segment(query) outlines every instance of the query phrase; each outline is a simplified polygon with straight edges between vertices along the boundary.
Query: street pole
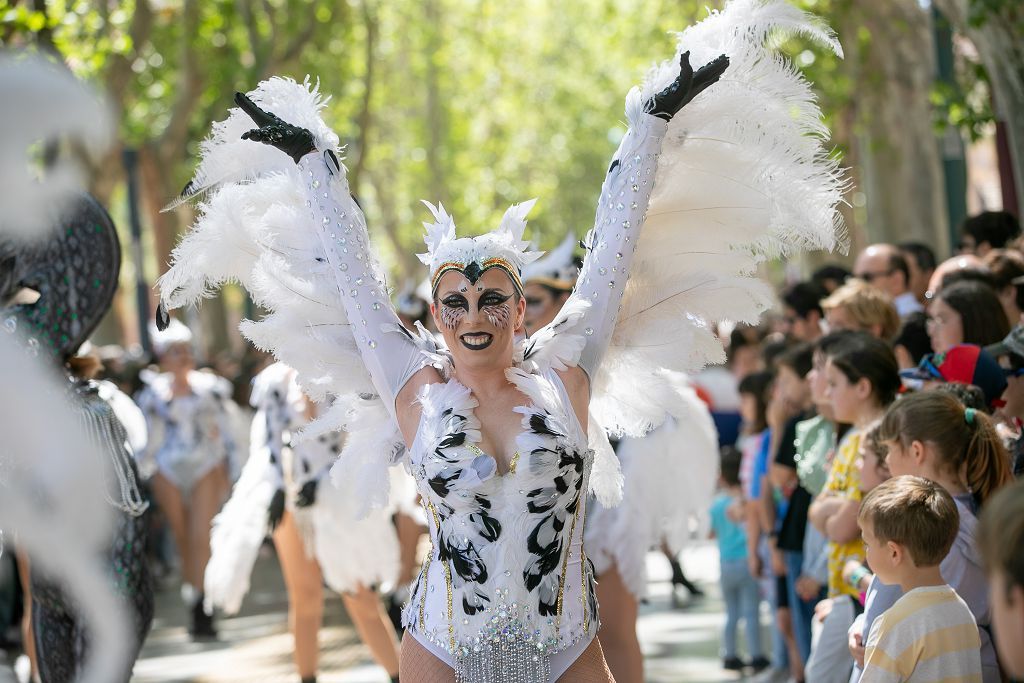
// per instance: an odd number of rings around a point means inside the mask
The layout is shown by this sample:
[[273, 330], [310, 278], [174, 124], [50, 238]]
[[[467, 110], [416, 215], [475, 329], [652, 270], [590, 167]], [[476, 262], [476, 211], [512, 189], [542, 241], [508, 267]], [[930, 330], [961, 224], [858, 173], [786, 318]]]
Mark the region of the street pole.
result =
[[139, 338], [144, 353], [148, 358], [153, 358], [153, 349], [149, 331], [150, 308], [149, 303], [149, 288], [145, 280], [143, 253], [141, 238], [141, 222], [138, 201], [138, 186], [137, 182], [138, 156], [137, 150], [126, 147], [123, 152], [123, 161], [127, 182], [127, 193], [131, 241], [130, 249], [135, 268], [136, 307], [139, 329]]

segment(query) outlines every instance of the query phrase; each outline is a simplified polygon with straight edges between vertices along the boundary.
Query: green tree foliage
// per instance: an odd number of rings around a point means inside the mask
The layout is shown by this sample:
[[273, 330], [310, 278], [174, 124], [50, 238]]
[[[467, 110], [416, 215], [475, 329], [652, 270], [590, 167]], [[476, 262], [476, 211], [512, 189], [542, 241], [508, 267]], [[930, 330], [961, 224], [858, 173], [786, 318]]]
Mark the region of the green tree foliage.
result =
[[[657, 0], [629, 3], [600, 0], [570, 2], [471, 0], [0, 0], [0, 44], [46, 51], [109, 93], [120, 123], [120, 144], [139, 149], [147, 231], [154, 236], [149, 273], [162, 271], [175, 236], [190, 219], [188, 211], [160, 215], [157, 210], [181, 188], [193, 169], [199, 143], [230, 105], [234, 90], [250, 90], [262, 79], [275, 74], [301, 79], [309, 73], [332, 98], [326, 116], [346, 144], [351, 179], [396, 282], [423, 274], [412, 255], [422, 247], [420, 223], [428, 214], [418, 200], [443, 201], [465, 235], [492, 229], [508, 205], [538, 196], [530, 233], [542, 248], [553, 246], [568, 229], [581, 236], [590, 225], [606, 163], [624, 129], [623, 98], [651, 64], [673, 54], [672, 32], [693, 23], [722, 1]], [[849, 58], [844, 61], [798, 38], [782, 46], [815, 85], [838, 153], [856, 167], [863, 152], [887, 143], [877, 137], [871, 93], [881, 92], [908, 69], [900, 51], [901, 19], [882, 11], [896, 0], [792, 0], [836, 27]], [[975, 131], [990, 113], [972, 85], [981, 79], [978, 66], [960, 68], [966, 88], [936, 88], [930, 103], [940, 119]], [[123, 181], [119, 148], [94, 169], [93, 191], [110, 203]], [[1019, 15], [1012, 0], [956, 0], [969, 3], [972, 23]], [[878, 224], [900, 224], [900, 217], [882, 216]], [[850, 213], [850, 224], [869, 219]]]

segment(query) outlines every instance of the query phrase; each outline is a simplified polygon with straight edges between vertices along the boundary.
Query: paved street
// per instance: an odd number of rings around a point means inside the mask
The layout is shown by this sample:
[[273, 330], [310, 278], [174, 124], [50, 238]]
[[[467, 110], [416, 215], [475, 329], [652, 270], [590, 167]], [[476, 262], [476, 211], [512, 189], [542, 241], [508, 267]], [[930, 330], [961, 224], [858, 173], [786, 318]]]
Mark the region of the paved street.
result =
[[[185, 629], [185, 611], [176, 590], [164, 591], [159, 597], [158, 618], [138, 664], [134, 680], [140, 683], [296, 683], [290, 656], [291, 642], [286, 623], [286, 596], [273, 553], [265, 550], [253, 578], [253, 588], [240, 615], [220, 621], [221, 642], [206, 644], [189, 643]], [[657, 553], [647, 557], [651, 580], [648, 604], [642, 606], [639, 630], [646, 661], [647, 680], [654, 683], [737, 681], [738, 675], [722, 672], [717, 653], [719, 630], [724, 619], [717, 589], [717, 555], [712, 545], [700, 544], [682, 554], [686, 572], [707, 590], [708, 598], [673, 607], [667, 562]], [[366, 648], [359, 643], [337, 596], [330, 599], [326, 609], [325, 628], [321, 631], [321, 683], [386, 683], [387, 677], [372, 661]]]

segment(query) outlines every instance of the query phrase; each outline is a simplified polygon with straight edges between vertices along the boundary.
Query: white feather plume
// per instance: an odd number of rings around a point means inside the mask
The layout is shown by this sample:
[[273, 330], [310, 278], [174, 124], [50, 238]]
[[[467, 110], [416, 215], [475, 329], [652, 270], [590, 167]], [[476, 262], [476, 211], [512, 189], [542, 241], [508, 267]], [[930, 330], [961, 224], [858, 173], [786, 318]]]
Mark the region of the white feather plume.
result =
[[[212, 135], [203, 143], [201, 160], [192, 185], [213, 190], [199, 206], [199, 217], [172, 253], [172, 266], [157, 282], [163, 301], [170, 309], [196, 303], [229, 282], [238, 282], [268, 314], [259, 320], [243, 320], [239, 329], [257, 348], [271, 352], [298, 372], [298, 381], [313, 400], [320, 402], [345, 394], [376, 393], [368, 373], [359, 356], [335, 276], [328, 271], [324, 250], [309, 214], [302, 210], [306, 200], [303, 180], [293, 160], [272, 147], [239, 139], [242, 133], [254, 126], [248, 116], [235, 107], [226, 121], [215, 124]], [[249, 95], [254, 101], [289, 122], [313, 131], [320, 149], [334, 149], [337, 139], [320, 117], [325, 102], [308, 78], [301, 84], [289, 79], [270, 78]], [[328, 411], [316, 421], [325, 425], [341, 413]], [[329, 424], [326, 429], [339, 429], [339, 424]]]
[[[286, 172], [294, 169], [294, 162], [287, 154], [271, 146], [240, 138], [244, 133], [257, 127], [253, 120], [240, 108], [232, 107], [226, 120], [214, 123], [210, 136], [200, 144], [202, 161], [180, 197], [165, 207], [166, 211], [221, 184], [252, 181], [258, 176], [274, 172]], [[319, 91], [319, 80], [314, 86], [308, 75], [300, 85], [290, 78], [274, 77], [262, 82], [249, 96], [260, 107], [275, 114], [284, 121], [312, 132], [318, 150], [338, 150], [339, 138], [323, 121], [321, 114], [330, 98], [323, 98]]]
[[434, 217], [434, 222], [422, 222], [425, 229], [424, 241], [429, 251], [417, 255], [420, 261], [430, 267], [432, 260], [432, 255], [439, 250], [443, 243], [454, 240], [456, 235], [454, 220], [446, 211], [440, 202], [435, 206], [425, 200], [421, 200]]
[[[513, 246], [525, 252], [530, 246], [529, 242], [523, 240], [526, 224], [526, 218], [538, 199], [534, 198], [511, 206], [505, 211], [497, 232], [501, 235], [507, 235]], [[541, 253], [532, 252], [537, 255], [533, 258], [539, 257]]]
[[824, 147], [828, 134], [809, 83], [775, 50], [777, 39], [798, 32], [842, 55], [834, 34], [821, 21], [779, 0], [732, 0], [725, 8], [679, 34], [676, 56], [654, 67], [642, 85], [628, 94], [625, 108], [632, 130], [645, 126], [644, 103], [677, 77], [680, 53], [687, 50], [695, 68], [725, 53], [731, 62], [721, 80], [700, 94], [671, 120], [662, 148], [653, 191], [608, 352], [595, 381], [593, 409], [599, 420], [615, 433], [641, 435], [664, 416], [661, 400], [673, 392], [657, 375], [660, 367], [689, 373], [724, 359], [722, 345], [711, 329], [717, 321], [755, 322], [772, 301], [771, 287], [754, 277], [759, 264], [768, 258], [783, 257], [799, 250], [841, 248], [845, 235], [837, 206], [846, 187], [845, 175]]
[[625, 483], [621, 504], [614, 508], [598, 497], [597, 504], [589, 505], [585, 537], [585, 548], [599, 575], [611, 568], [613, 562], [629, 591], [639, 600], [645, 596], [647, 586], [645, 562], [646, 553], [664, 543], [673, 554], [679, 552], [690, 538], [692, 522], [697, 521], [699, 539], [706, 536], [706, 522], [718, 472], [718, 439], [708, 408], [696, 395], [685, 376], [672, 372], [664, 378], [675, 386], [678, 398], [670, 405], [671, 418], [658, 429], [641, 438], [626, 437], [619, 442], [617, 453]]
[[212, 521], [210, 533], [211, 554], [204, 573], [204, 607], [209, 614], [215, 606], [230, 615], [237, 613], [250, 587], [251, 573], [264, 539], [269, 532], [268, 510], [275, 491], [283, 486], [278, 473], [270, 461], [270, 451], [267, 445], [266, 422], [259, 413], [252, 423], [251, 441], [253, 450], [245, 465], [228, 501]]

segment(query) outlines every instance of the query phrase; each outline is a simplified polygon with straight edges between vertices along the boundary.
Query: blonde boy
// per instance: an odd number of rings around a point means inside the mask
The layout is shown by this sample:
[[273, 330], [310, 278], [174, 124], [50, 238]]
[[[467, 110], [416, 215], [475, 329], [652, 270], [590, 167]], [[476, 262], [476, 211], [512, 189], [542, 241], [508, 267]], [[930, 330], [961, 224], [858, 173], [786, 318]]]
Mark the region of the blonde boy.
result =
[[982, 681], [979, 632], [973, 616], [966, 604], [942, 578], [939, 566], [957, 537], [960, 516], [952, 498], [943, 488], [924, 478], [901, 475], [880, 484], [863, 499], [858, 519], [866, 549], [867, 562], [882, 583], [900, 585], [904, 594], [895, 604], [874, 621], [865, 648], [865, 664], [861, 683], [956, 681], [978, 683]]

